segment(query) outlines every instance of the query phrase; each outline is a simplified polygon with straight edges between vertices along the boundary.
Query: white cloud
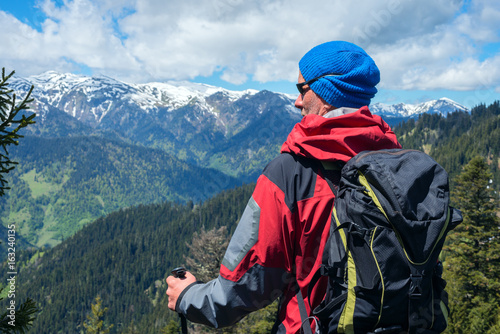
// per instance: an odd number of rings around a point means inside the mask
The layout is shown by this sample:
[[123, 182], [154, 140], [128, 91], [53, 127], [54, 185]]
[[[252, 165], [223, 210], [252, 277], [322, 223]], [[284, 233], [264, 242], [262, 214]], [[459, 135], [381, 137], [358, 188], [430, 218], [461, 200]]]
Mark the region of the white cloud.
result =
[[[474, 3], [474, 7], [467, 12], [455, 16], [450, 23], [437, 26], [434, 31], [417, 36], [411, 36], [394, 42], [388, 45], [377, 45], [373, 47], [373, 55], [383, 74], [382, 86], [386, 88], [412, 90], [416, 89], [427, 90], [433, 89], [468, 90], [480, 90], [500, 86], [499, 55], [483, 59], [481, 52], [488, 43], [498, 43], [499, 31], [494, 22], [494, 18], [498, 15], [500, 6], [496, 4], [486, 7], [487, 4]], [[480, 21], [481, 17], [485, 21]]]
[[51, 52], [55, 52], [54, 57], [63, 56], [97, 70], [104, 70], [108, 68], [115, 70], [124, 70], [135, 62], [128, 50], [124, 48], [121, 41], [112, 28], [110, 8], [103, 8], [94, 3], [87, 0], [75, 0], [65, 6], [57, 9], [50, 1], [46, 1], [43, 8], [48, 18], [43, 25], [43, 45]]
[[480, 53], [483, 47], [499, 41], [500, 5], [497, 0], [472, 0], [465, 4], [459, 0], [401, 0], [348, 2], [344, 0], [321, 1], [275, 0], [270, 1], [248, 0], [186, 0], [182, 1], [160, 0], [66, 0], [59, 8], [50, 0], [42, 0], [41, 9], [46, 17], [39, 32], [0, 10], [0, 28], [4, 33], [4, 45], [0, 50], [0, 61], [27, 75], [47, 70], [71, 71], [80, 66], [88, 67], [96, 73], [102, 73], [128, 81], [181, 80], [222, 72], [221, 79], [238, 85], [250, 79], [261, 82], [285, 80], [295, 81], [298, 73], [297, 64], [301, 56], [318, 43], [336, 39], [349, 40], [359, 44], [372, 54], [382, 72], [381, 87], [396, 89], [447, 89], [466, 90], [500, 86], [498, 71], [498, 56], [483, 57]]
[[59, 8], [49, 1], [45, 1], [41, 6], [47, 18], [41, 23], [41, 33], [30, 27], [8, 14], [1, 12], [0, 29], [10, 31], [5, 40], [10, 49], [2, 48], [0, 52], [0, 59], [15, 67], [17, 72], [35, 72], [47, 70], [71, 71], [76, 69], [78, 63], [93, 69], [97, 72], [116, 71], [126, 70], [130, 65], [135, 63], [134, 59], [113, 31], [108, 13], [112, 13], [108, 7], [104, 14], [101, 8], [87, 0], [75, 0]]

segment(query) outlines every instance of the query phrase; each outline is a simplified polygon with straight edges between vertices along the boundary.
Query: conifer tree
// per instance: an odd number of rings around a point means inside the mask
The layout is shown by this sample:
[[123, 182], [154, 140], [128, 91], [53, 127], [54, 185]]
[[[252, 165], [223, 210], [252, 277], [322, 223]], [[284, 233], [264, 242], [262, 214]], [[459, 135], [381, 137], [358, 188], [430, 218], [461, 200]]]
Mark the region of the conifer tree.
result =
[[[7, 148], [10, 145], [18, 145], [18, 138], [24, 137], [17, 132], [21, 129], [33, 123], [34, 113], [28, 117], [23, 115], [19, 118], [18, 113], [29, 108], [28, 104], [31, 102], [30, 95], [34, 87], [32, 87], [24, 99], [18, 104], [16, 104], [16, 96], [11, 89], [8, 89], [8, 81], [14, 73], [14, 71], [7, 75], [2, 67], [2, 76], [0, 82], [0, 179], [0, 196], [5, 195], [5, 191], [9, 189], [4, 175], [16, 167], [17, 162], [10, 160]], [[35, 319], [35, 314], [39, 311], [34, 301], [29, 298], [17, 308], [12, 315], [11, 311], [3, 312], [0, 316], [0, 333], [26, 333], [29, 329]], [[15, 244], [8, 246], [14, 250]], [[12, 298], [9, 302], [16, 301]]]
[[228, 244], [227, 230], [227, 226], [223, 226], [218, 229], [214, 229], [207, 231], [203, 229], [199, 232], [194, 232], [191, 244], [186, 244], [190, 251], [191, 256], [186, 257], [186, 263], [196, 274], [198, 280], [206, 282], [218, 277], [220, 265], [222, 261], [224, 254]]
[[0, 317], [0, 333], [4, 333], [21, 334], [28, 333], [32, 323], [35, 319], [34, 314], [39, 311], [34, 301], [28, 298], [15, 312], [15, 318], [9, 317], [10, 312], [3, 313]]
[[462, 212], [464, 220], [449, 236], [448, 244], [444, 247], [445, 265], [445, 279], [449, 282], [448, 289], [450, 296], [450, 309], [451, 307], [449, 333], [463, 333], [480, 332], [485, 333], [494, 327], [498, 328], [498, 307], [500, 300], [500, 240], [498, 210], [498, 201], [490, 184], [492, 174], [483, 158], [475, 157], [464, 168], [461, 174], [455, 179], [456, 183], [455, 189], [452, 194], [455, 204]]
[[110, 326], [104, 324], [104, 315], [108, 309], [107, 307], [103, 308], [102, 303], [101, 297], [99, 296], [95, 298], [95, 302], [91, 306], [91, 313], [87, 317], [87, 321], [83, 325], [86, 330], [86, 334], [104, 334], [109, 333], [110, 329], [115, 325], [108, 325]]
[[162, 329], [161, 330], [161, 334], [175, 334], [180, 333], [181, 329], [177, 321], [172, 320]]
[[33, 87], [33, 85], [23, 100], [18, 104], [16, 104], [16, 96], [11, 89], [8, 88], [8, 81], [14, 73], [14, 71], [7, 75], [5, 73], [5, 69], [3, 68], [0, 83], [0, 145], [2, 149], [0, 152], [0, 196], [5, 195], [5, 190], [9, 189], [4, 175], [16, 167], [17, 162], [10, 160], [7, 148], [10, 145], [18, 145], [18, 139], [24, 137], [17, 132], [27, 126], [34, 123], [33, 119], [36, 115], [34, 113], [27, 117], [23, 114], [18, 117], [19, 112], [30, 109], [28, 104], [33, 101], [30, 97]]

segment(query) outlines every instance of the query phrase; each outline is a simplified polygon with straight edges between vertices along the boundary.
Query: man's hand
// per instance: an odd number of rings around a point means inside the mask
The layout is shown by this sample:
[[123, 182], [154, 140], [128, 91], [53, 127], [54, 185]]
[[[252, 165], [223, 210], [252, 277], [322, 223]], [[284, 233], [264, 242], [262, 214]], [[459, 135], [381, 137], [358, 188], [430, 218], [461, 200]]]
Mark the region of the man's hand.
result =
[[166, 280], [168, 287], [166, 293], [168, 297], [168, 308], [175, 311], [175, 307], [179, 296], [184, 289], [189, 285], [196, 282], [196, 277], [189, 272], [186, 272], [184, 277], [180, 278], [176, 278], [173, 276], [168, 276]]

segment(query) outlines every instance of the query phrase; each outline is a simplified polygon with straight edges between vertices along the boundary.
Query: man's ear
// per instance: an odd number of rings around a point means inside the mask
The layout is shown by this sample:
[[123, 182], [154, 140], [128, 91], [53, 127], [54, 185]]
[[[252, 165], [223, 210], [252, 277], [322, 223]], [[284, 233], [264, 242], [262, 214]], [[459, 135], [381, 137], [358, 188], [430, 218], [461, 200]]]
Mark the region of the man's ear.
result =
[[337, 107], [332, 106], [327, 103], [323, 100], [322, 99], [323, 105], [323, 106], [320, 113], [320, 116], [323, 116], [329, 112], [333, 110], [337, 109]]

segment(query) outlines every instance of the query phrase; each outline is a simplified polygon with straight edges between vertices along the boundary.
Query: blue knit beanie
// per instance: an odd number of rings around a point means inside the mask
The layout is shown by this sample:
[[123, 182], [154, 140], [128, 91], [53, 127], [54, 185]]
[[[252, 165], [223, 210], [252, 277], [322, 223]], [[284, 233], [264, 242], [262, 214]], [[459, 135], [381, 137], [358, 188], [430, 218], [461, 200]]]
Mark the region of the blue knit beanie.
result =
[[310, 88], [318, 95], [331, 105], [335, 107], [347, 107], [358, 108], [370, 104], [371, 97], [372, 99], [378, 90], [374, 87], [380, 82], [380, 73], [378, 68], [372, 58], [361, 48], [351, 43], [342, 41], [333, 41], [316, 46], [303, 56], [299, 63], [299, 68], [302, 75], [306, 81], [328, 74], [342, 74], [339, 76], [326, 76], [310, 84]]

